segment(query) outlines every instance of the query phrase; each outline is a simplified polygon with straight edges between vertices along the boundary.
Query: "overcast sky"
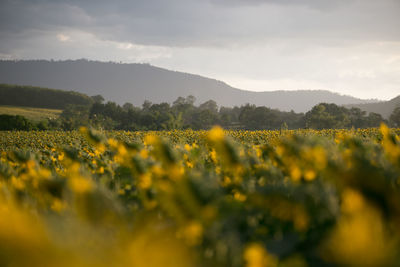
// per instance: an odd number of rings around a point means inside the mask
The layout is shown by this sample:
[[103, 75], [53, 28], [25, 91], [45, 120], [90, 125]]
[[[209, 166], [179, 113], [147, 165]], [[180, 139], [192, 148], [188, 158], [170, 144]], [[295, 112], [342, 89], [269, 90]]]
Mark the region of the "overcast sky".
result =
[[0, 0], [0, 59], [75, 59], [84, 58], [103, 61], [144, 62], [170, 69], [198, 74], [224, 81], [234, 87], [256, 91], [310, 89], [325, 89], [362, 98], [390, 99], [400, 94], [400, 0], [140, 0]]

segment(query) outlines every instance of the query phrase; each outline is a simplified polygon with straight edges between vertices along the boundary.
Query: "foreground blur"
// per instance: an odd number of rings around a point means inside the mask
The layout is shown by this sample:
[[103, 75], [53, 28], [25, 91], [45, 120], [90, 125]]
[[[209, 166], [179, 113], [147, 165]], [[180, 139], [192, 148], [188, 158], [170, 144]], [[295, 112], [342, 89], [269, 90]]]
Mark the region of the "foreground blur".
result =
[[351, 130], [247, 131], [224, 131], [217, 127], [207, 131], [137, 132], [113, 132], [97, 133], [84, 128], [79, 132], [0, 132], [0, 266], [274, 266], [343, 265], [382, 266], [393, 265], [400, 261], [400, 188], [400, 131], [382, 125], [380, 129]]

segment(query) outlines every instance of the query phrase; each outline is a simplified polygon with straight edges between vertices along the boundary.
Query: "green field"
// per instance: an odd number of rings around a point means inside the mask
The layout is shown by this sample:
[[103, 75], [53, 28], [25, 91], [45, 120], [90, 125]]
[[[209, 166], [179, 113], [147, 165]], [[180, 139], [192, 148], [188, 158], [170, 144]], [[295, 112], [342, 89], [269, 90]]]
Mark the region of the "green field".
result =
[[25, 117], [28, 119], [35, 121], [39, 121], [44, 120], [49, 118], [53, 119], [58, 118], [62, 111], [63, 110], [53, 109], [35, 108], [29, 107], [7, 106], [0, 106], [0, 114], [16, 115], [20, 115]]

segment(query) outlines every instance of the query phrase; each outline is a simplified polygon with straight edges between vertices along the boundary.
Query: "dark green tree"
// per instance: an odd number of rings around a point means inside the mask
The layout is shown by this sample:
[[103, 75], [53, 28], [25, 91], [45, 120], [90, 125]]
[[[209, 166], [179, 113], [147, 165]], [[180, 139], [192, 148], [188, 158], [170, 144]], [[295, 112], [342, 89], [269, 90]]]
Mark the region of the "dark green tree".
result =
[[311, 111], [307, 112], [305, 115], [306, 125], [311, 128], [318, 129], [343, 128], [348, 127], [350, 123], [350, 119], [347, 113], [347, 109], [343, 107], [340, 107], [334, 104], [321, 103], [313, 107]]
[[63, 129], [68, 130], [78, 129], [81, 126], [85, 126], [89, 125], [89, 111], [90, 107], [88, 106], [76, 105], [68, 105], [63, 111], [60, 116], [62, 127]]
[[134, 109], [134, 105], [131, 103], [127, 102], [121, 107], [125, 110], [123, 111], [127, 111], [131, 109]]
[[379, 127], [382, 122], [387, 123], [387, 121], [383, 119], [382, 115], [377, 113], [371, 112], [366, 119], [367, 123], [367, 127]]
[[348, 113], [350, 121], [350, 126], [356, 128], [363, 128], [368, 126], [368, 122], [366, 119], [366, 112], [361, 110], [361, 109], [354, 107], [352, 107], [352, 108], [348, 110]]
[[0, 130], [4, 130], [8, 131], [13, 130], [31, 130], [35, 129], [35, 125], [25, 117], [19, 115], [13, 116], [15, 115], [9, 115], [4, 114], [0, 115]]
[[104, 101], [105, 100], [103, 96], [101, 95], [95, 95], [90, 97], [93, 99], [94, 103], [98, 103], [102, 104]]
[[397, 107], [396, 107], [390, 116], [389, 120], [390, 120], [391, 125], [394, 127], [400, 127], [400, 106], [399, 106]]

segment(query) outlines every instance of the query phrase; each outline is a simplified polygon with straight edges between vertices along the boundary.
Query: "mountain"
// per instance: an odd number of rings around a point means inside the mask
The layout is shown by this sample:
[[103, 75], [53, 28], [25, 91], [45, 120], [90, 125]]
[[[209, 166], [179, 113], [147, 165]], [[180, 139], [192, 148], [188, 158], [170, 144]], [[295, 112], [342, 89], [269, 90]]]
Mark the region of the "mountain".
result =
[[360, 109], [369, 113], [372, 112], [380, 114], [385, 118], [388, 119], [391, 114], [396, 107], [400, 106], [400, 95], [388, 101], [384, 101], [375, 103], [354, 104], [346, 105], [347, 108], [354, 107], [360, 108]]
[[206, 78], [201, 76], [168, 70], [146, 64], [124, 64], [83, 60], [51, 61], [39, 60], [8, 61], [4, 60], [0, 62], [0, 83], [37, 86], [76, 91], [90, 95], [96, 95], [100, 94], [106, 99], [122, 104], [126, 102], [130, 102], [135, 105], [141, 105], [145, 99], [155, 103], [164, 102], [172, 102], [179, 96], [185, 97], [191, 95], [196, 97], [198, 104], [213, 98], [220, 106], [228, 106], [241, 105], [247, 103], [266, 106], [284, 111], [306, 112], [320, 102], [334, 103], [339, 105], [368, 103], [372, 101], [337, 94], [323, 90], [276, 91], [266, 92], [253, 92], [234, 88], [218, 80]]

